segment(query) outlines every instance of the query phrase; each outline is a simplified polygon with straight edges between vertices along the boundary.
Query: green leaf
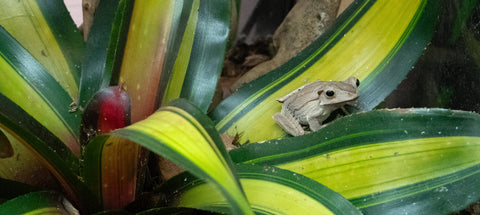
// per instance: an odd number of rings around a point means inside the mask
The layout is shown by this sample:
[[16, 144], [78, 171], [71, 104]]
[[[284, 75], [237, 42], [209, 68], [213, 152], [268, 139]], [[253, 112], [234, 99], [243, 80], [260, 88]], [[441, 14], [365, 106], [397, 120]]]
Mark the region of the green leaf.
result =
[[169, 49], [175, 51], [176, 55], [169, 55], [168, 70], [171, 71], [171, 76], [168, 81], [164, 81], [166, 84], [165, 92], [163, 92], [161, 104], [166, 104], [171, 101], [180, 97], [180, 94], [183, 86], [193, 47], [199, 15], [200, 0], [191, 0], [187, 1], [184, 1], [182, 12], [177, 26], [177, 35], [175, 38], [171, 38], [173, 46]]
[[121, 209], [130, 203], [134, 201], [137, 193], [137, 180], [141, 167], [140, 163], [144, 162], [144, 155], [141, 146], [122, 138], [114, 137], [107, 138], [98, 138], [88, 144], [85, 151], [84, 164], [84, 177], [87, 185], [97, 198], [104, 209], [112, 210]]
[[0, 205], [0, 213], [3, 214], [78, 214], [78, 210], [66, 199], [61, 195], [57, 193], [48, 191], [41, 191], [37, 192], [29, 193], [6, 202]]
[[[131, 202], [135, 199], [137, 184], [137, 176], [142, 168], [140, 164], [145, 163], [141, 155], [142, 151], [145, 158], [145, 150], [142, 150], [140, 146], [128, 140], [119, 138], [107, 142], [101, 141], [97, 143], [91, 143], [95, 147], [86, 147], [84, 155], [86, 167], [84, 169], [85, 179], [86, 183], [95, 194], [102, 205], [104, 209], [112, 210], [121, 209]], [[82, 144], [85, 144], [97, 135], [104, 134], [116, 129], [130, 125], [130, 99], [125, 91], [121, 87], [115, 86], [102, 89], [94, 96], [88, 105], [82, 117]]]
[[185, 98], [191, 101], [201, 109], [206, 112], [212, 100], [222, 68], [224, 59], [229, 32], [230, 22], [232, 11], [231, 1], [217, 0], [194, 0], [191, 12], [186, 25], [180, 49], [174, 65], [172, 76], [167, 88], [163, 101], [167, 102], [180, 97]]
[[96, 210], [95, 200], [89, 192], [84, 183], [80, 181], [77, 172], [79, 168], [79, 159], [67, 147], [64, 143], [26, 112], [6, 97], [0, 94], [0, 127], [10, 135], [14, 137], [38, 156], [37, 158], [47, 167], [60, 183], [67, 194], [80, 206], [88, 210]]
[[[322, 185], [304, 176], [288, 171], [270, 166], [237, 165], [236, 167], [240, 181], [247, 197], [255, 213], [260, 214], [361, 214], [360, 211], [347, 200], [337, 193]], [[222, 213], [227, 213], [228, 204], [217, 189], [212, 185], [194, 177], [188, 173], [183, 173], [166, 182], [159, 190], [167, 194], [167, 198], [170, 206], [188, 207], [197, 208]]]
[[220, 133], [226, 133], [232, 136], [240, 135], [240, 143], [261, 141], [285, 136], [285, 132], [273, 121], [272, 116], [281, 110], [281, 105], [276, 100], [308, 82], [314, 81], [318, 79], [326, 81], [331, 80], [342, 81], [353, 75], [360, 79], [359, 96], [358, 102], [360, 110], [370, 110], [380, 103], [384, 98], [392, 92], [412, 67], [429, 42], [436, 23], [440, 1], [417, 0], [405, 2], [401, 1], [383, 1], [357, 0], [338, 18], [332, 27], [297, 56], [278, 68], [246, 85], [221, 103], [211, 114]]
[[[135, 122], [145, 118], [156, 110], [161, 105], [178, 98], [185, 98], [193, 102], [205, 112], [209, 106], [213, 97], [220, 74], [223, 63], [229, 30], [231, 14], [231, 2], [218, 0], [211, 1], [199, 0], [171, 1], [137, 1], [134, 10], [120, 76], [119, 83], [124, 84], [133, 101], [132, 112], [132, 121]], [[138, 75], [140, 71], [143, 75]]]
[[101, 157], [98, 153], [108, 147], [108, 143], [114, 142], [121, 138], [132, 141], [146, 148], [151, 151], [172, 161], [184, 169], [201, 178], [212, 182], [219, 188], [230, 204], [232, 214], [252, 214], [252, 213], [237, 179], [230, 160], [226, 152], [222, 142], [212, 123], [209, 118], [202, 113], [203, 112], [186, 100], [180, 99], [172, 102], [169, 106], [163, 107], [146, 119], [138, 122], [122, 129], [115, 130], [107, 136], [99, 136], [87, 145], [86, 151], [97, 152], [90, 155], [86, 153], [85, 158], [85, 179], [94, 193], [98, 191], [102, 185], [101, 183], [103, 159], [108, 159], [108, 157]]
[[234, 161], [278, 166], [304, 175], [317, 181], [339, 193], [365, 212], [383, 214], [391, 213], [428, 211], [434, 214], [458, 211], [480, 198], [480, 193], [475, 191], [480, 182], [480, 136], [478, 132], [480, 125], [480, 116], [476, 113], [439, 109], [399, 109], [395, 110], [381, 110], [352, 115], [338, 119], [319, 131], [308, 135], [269, 141], [249, 145], [230, 152]]
[[4, 0], [0, 5], [0, 24], [28, 50], [34, 58], [40, 62], [47, 70], [61, 85], [72, 99], [76, 99], [78, 92], [78, 83], [80, 75], [80, 71], [81, 59], [83, 55], [84, 44], [82, 36], [71, 18], [62, 0], [27, 0], [23, 1], [11, 0]]
[[54, 159], [59, 156], [62, 164], [68, 166], [71, 170], [75, 170], [78, 166], [78, 158], [54, 135], [44, 127], [30, 115], [4, 96], [0, 94], [0, 125], [3, 131], [7, 132], [12, 137], [17, 137], [17, 141], [26, 141], [27, 145], [26, 146], [40, 154], [42, 158], [55, 160]]
[[89, 101], [98, 90], [109, 86], [111, 80], [118, 80], [118, 74], [120, 70], [121, 62], [123, 55], [123, 51], [126, 41], [128, 26], [133, 8], [133, 0], [102, 0], [99, 4], [95, 11], [95, 16], [94, 21], [89, 33], [86, 48], [82, 69], [82, 73], [80, 81], [79, 104], [80, 108], [85, 108]]
[[[0, 76], [0, 92], [2, 99], [8, 99], [16, 104], [57, 137], [76, 154], [79, 155], [79, 147], [78, 140], [80, 125], [80, 118], [76, 113], [72, 113], [69, 106], [72, 102], [71, 98], [68, 94], [54, 78], [46, 71], [44, 67], [40, 64], [10, 35], [4, 29], [0, 27], [0, 68], [2, 72]], [[7, 111], [8, 107], [2, 102], [1, 106], [5, 106], [0, 111]]]
[[187, 1], [176, 1], [172, 0], [162, 1], [148, 0], [150, 1], [135, 1], [130, 26], [118, 83], [125, 86], [126, 90], [132, 99], [132, 122], [136, 122], [145, 118], [154, 112], [158, 107], [162, 99], [163, 94], [172, 69], [175, 55], [177, 56], [179, 44], [175, 39], [182, 38], [183, 32], [178, 30], [180, 22], [184, 17], [182, 15], [183, 9], [191, 7], [191, 2]]

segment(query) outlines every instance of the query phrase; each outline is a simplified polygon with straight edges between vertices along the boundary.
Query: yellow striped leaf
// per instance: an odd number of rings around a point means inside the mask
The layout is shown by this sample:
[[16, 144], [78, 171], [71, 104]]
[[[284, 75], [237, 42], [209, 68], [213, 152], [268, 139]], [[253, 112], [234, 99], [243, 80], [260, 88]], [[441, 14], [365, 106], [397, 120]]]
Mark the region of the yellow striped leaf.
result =
[[82, 36], [71, 18], [69, 13], [61, 0], [5, 0], [0, 3], [0, 24], [23, 45], [34, 58], [41, 63], [60, 85], [65, 89], [73, 101], [77, 98], [80, 72], [81, 59], [83, 55], [84, 44]]
[[[118, 138], [127, 139], [147, 148], [151, 151], [172, 161], [184, 169], [201, 178], [212, 182], [219, 188], [230, 204], [231, 214], [252, 214], [249, 204], [246, 199], [236, 176], [234, 169], [218, 134], [214, 129], [213, 123], [201, 111], [186, 100], [176, 100], [169, 106], [163, 107], [146, 119], [133, 124], [127, 127], [113, 131], [107, 136], [99, 136], [87, 145], [85, 161], [85, 178], [91, 190], [101, 196], [101, 186], [103, 186], [103, 173], [101, 168], [104, 164], [104, 159], [110, 159], [107, 157], [103, 157], [102, 150], [105, 150], [113, 142], [118, 142]], [[111, 159], [123, 159], [118, 156]]]
[[[74, 154], [79, 155], [80, 151], [78, 140], [80, 124], [80, 118], [77, 113], [72, 113], [72, 99], [64, 88], [48, 73], [44, 67], [40, 64], [10, 35], [4, 29], [0, 27], [0, 67], [2, 71], [0, 74], [0, 93], [3, 107], [0, 111], [4, 112], [13, 107], [8, 107], [9, 100], [22, 109], [62, 141]], [[43, 134], [39, 133], [37, 135], [41, 136]]]
[[[288, 171], [270, 166], [237, 165], [236, 168], [243, 188], [254, 212], [259, 214], [361, 214], [359, 210], [348, 201], [337, 193], [322, 185], [304, 176]], [[190, 207], [224, 213], [228, 213], [228, 203], [218, 190], [211, 183], [207, 183], [194, 177], [187, 173], [185, 173], [175, 177], [168, 181], [159, 189], [167, 195], [169, 206], [182, 207]]]
[[231, 14], [231, 1], [215, 0], [211, 1], [199, 0], [186, 0], [176, 1], [171, 0], [167, 1], [136, 1], [131, 22], [118, 84], [124, 84], [132, 99], [132, 122], [142, 120], [152, 113], [162, 104], [178, 98], [185, 98], [193, 102], [205, 112], [211, 103], [222, 68], [229, 30]]
[[297, 56], [275, 70], [244, 86], [237, 92], [222, 102], [211, 114], [220, 133], [226, 133], [232, 136], [239, 135], [241, 144], [248, 142], [255, 142], [277, 138], [285, 136], [285, 132], [273, 121], [272, 116], [281, 110], [281, 104], [275, 100], [280, 98], [297, 88], [307, 83], [317, 80], [330, 81], [342, 81], [351, 76], [355, 76], [360, 80], [359, 95], [358, 101], [360, 110], [370, 110], [380, 103], [400, 82], [412, 67], [430, 40], [435, 24], [440, 3], [436, 1], [418, 0], [407, 1], [395, 0], [357, 0], [339, 17], [333, 27], [325, 33]]
[[231, 151], [233, 161], [276, 166], [296, 172], [317, 181], [339, 193], [365, 212], [378, 214], [399, 213], [405, 211], [416, 214], [425, 211], [436, 213], [454, 212], [464, 208], [475, 201], [480, 197], [475, 190], [480, 184], [480, 137], [478, 131], [480, 127], [480, 116], [476, 113], [439, 109], [400, 109], [396, 110], [381, 110], [351, 115], [336, 120], [318, 132], [302, 136], [253, 144]]

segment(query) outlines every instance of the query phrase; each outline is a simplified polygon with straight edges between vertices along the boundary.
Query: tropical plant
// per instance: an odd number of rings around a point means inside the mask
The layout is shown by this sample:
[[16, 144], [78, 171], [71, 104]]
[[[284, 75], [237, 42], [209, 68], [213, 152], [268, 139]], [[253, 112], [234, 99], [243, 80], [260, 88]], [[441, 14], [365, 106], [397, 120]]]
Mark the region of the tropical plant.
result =
[[[430, 212], [434, 214], [455, 212], [480, 199], [480, 140], [479, 135], [480, 115], [472, 112], [435, 108], [386, 109], [376, 108], [403, 80], [430, 43], [447, 2], [426, 0], [357, 0], [341, 15], [330, 29], [298, 55], [280, 67], [244, 86], [208, 113], [229, 44], [229, 33], [238, 12], [239, 1], [208, 0], [100, 0], [86, 43], [60, 0], [8, 0], [2, 2], [0, 17], [0, 171], [1, 198], [6, 202], [0, 205], [0, 213], [90, 213], [189, 214], [194, 213], [265, 214], [389, 214]], [[343, 80], [351, 76], [360, 78], [358, 109], [350, 110], [356, 113], [336, 119], [317, 132], [297, 137], [287, 136], [270, 117], [282, 107], [274, 100], [311, 80]], [[457, 3], [456, 24], [451, 33], [450, 42], [472, 44], [469, 48], [474, 64], [478, 62], [478, 39], [467, 25], [470, 15], [478, 6], [477, 1], [466, 0]], [[145, 188], [155, 165], [147, 162], [153, 153], [173, 162], [186, 171], [152, 188]], [[227, 153], [220, 134], [233, 136], [241, 146]]]

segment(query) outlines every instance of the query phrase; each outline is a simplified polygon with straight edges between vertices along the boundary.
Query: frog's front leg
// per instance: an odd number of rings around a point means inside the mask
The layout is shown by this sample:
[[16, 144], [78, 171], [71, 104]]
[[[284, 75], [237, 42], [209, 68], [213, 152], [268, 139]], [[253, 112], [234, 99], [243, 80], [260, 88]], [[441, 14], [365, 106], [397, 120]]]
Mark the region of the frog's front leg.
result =
[[326, 125], [322, 125], [323, 121], [325, 121], [328, 117], [328, 115], [320, 115], [318, 116], [307, 116], [307, 120], [309, 127], [311, 131], [317, 131], [324, 127]]
[[307, 117], [307, 121], [310, 129], [312, 131], [317, 131], [322, 127], [321, 124], [317, 118], [318, 117]]
[[274, 121], [284, 130], [288, 133], [294, 136], [298, 136], [306, 134], [302, 127], [298, 122], [291, 114], [286, 111], [282, 111], [281, 113], [279, 112], [275, 113], [273, 116]]

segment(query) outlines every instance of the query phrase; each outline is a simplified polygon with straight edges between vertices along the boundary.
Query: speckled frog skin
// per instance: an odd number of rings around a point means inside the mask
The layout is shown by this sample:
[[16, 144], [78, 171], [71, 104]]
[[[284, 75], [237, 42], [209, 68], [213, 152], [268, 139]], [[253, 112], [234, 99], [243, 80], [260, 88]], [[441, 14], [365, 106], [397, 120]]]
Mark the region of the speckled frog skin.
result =
[[317, 131], [323, 127], [322, 124], [329, 116], [333, 111], [339, 108], [346, 112], [344, 106], [357, 99], [358, 97], [358, 92], [359, 80], [353, 76], [344, 81], [320, 81], [320, 80], [304, 85], [281, 98], [276, 100], [283, 103], [281, 112], [276, 113], [273, 117], [274, 121], [288, 133], [294, 136], [298, 136], [308, 133], [302, 126], [309, 126], [311, 131]]

